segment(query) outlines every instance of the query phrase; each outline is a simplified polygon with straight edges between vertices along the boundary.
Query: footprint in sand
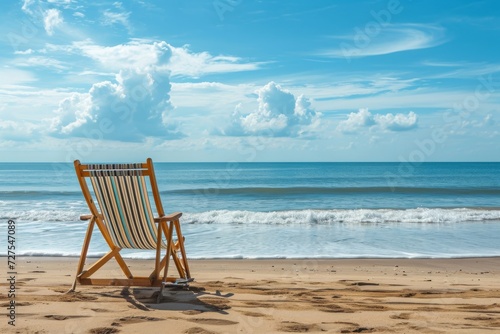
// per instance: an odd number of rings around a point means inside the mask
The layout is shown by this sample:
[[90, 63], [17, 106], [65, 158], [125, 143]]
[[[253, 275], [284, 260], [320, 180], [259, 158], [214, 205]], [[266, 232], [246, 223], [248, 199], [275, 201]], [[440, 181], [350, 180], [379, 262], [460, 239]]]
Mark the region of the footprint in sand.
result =
[[234, 325], [239, 323], [237, 322], [228, 320], [212, 318], [196, 318], [192, 319], [187, 319], [188, 321], [200, 324], [207, 325]]
[[47, 315], [44, 317], [49, 319], [56, 320], [65, 320], [69, 318], [67, 316], [57, 315]]
[[23, 278], [16, 280], [19, 282], [27, 282], [32, 281], [38, 279], [36, 278]]
[[183, 333], [187, 334], [216, 334], [216, 333], [205, 329], [200, 327], [194, 327], [190, 328]]
[[199, 299], [200, 303], [205, 304], [205, 306], [208, 306], [213, 309], [218, 311], [221, 310], [226, 310], [231, 308], [230, 303], [231, 302], [224, 299], [209, 297], [207, 298]]
[[113, 310], [108, 309], [94, 308], [89, 309], [91, 310], [98, 313], [113, 312]]
[[378, 283], [366, 282], [353, 282], [355, 283], [351, 283], [350, 285], [355, 286], [379, 286], [379, 284]]
[[374, 328], [362, 327], [357, 327], [353, 328], [349, 328], [343, 329], [339, 332], [342, 333], [371, 333], [375, 331], [375, 329]]
[[337, 313], [351, 313], [355, 312], [353, 310], [348, 308], [344, 308], [336, 304], [327, 304], [321, 306], [320, 311], [324, 312]]
[[97, 300], [97, 298], [92, 296], [83, 295], [78, 292], [72, 292], [59, 296], [55, 296], [58, 300], [59, 301], [65, 302], [84, 301], [88, 301]]
[[116, 328], [112, 327], [97, 327], [99, 328], [94, 328], [89, 331], [89, 333], [94, 334], [110, 334], [117, 333], [120, 331]]
[[[22, 306], [28, 306], [33, 305], [33, 303], [27, 302], [16, 302], [16, 305], [17, 307]], [[8, 302], [0, 304], [1, 309], [2, 308], [11, 306], [10, 305], [10, 302]]]
[[322, 330], [320, 326], [316, 324], [306, 324], [295, 322], [289, 321], [285, 321], [281, 323], [280, 330], [286, 332], [303, 332], [318, 331], [322, 331]]
[[153, 317], [141, 316], [128, 316], [126, 317], [120, 318], [114, 321], [112, 325], [121, 324], [131, 324], [149, 321], [158, 321], [167, 320], [165, 319], [157, 318]]
[[265, 303], [256, 301], [248, 301], [243, 303], [246, 304], [242, 307], [253, 307], [266, 308], [270, 308], [274, 307], [274, 305], [269, 303]]
[[264, 317], [269, 318], [269, 316], [268, 315], [256, 312], [241, 311], [241, 312], [244, 316], [255, 317]]
[[74, 316], [56, 315], [45, 315], [44, 317], [48, 319], [61, 321], [64, 320], [71, 319], [82, 318], [86, 318], [90, 316]]
[[395, 314], [390, 316], [391, 319], [395, 319], [408, 320], [410, 317], [410, 313], [402, 313], [398, 314]]

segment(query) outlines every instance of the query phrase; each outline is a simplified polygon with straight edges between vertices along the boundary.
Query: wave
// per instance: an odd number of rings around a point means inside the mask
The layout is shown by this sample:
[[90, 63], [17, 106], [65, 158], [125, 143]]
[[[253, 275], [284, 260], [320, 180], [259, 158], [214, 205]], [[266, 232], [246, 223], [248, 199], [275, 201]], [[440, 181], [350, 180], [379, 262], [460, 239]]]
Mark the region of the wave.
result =
[[334, 195], [355, 194], [371, 194], [384, 193], [407, 194], [455, 195], [500, 195], [500, 188], [485, 188], [481, 187], [473, 188], [445, 188], [423, 187], [382, 187], [379, 186], [375, 187], [249, 187], [227, 188], [208, 188], [180, 189], [165, 191], [161, 193], [168, 194], [209, 195], [295, 195], [318, 194], [330, 194]]
[[280, 225], [299, 224], [305, 224], [314, 225], [318, 224], [353, 223], [373, 223], [377, 224], [392, 223], [455, 223], [475, 221], [485, 221], [500, 220], [500, 210], [490, 209], [471, 209], [463, 208], [451, 209], [435, 208], [431, 209], [427, 208], [398, 210], [392, 209], [366, 209], [344, 210], [300, 210], [265, 212], [239, 211], [218, 210], [199, 213], [194, 213], [186, 214], [183, 218], [183, 223], [194, 224], [276, 224]]
[[[500, 220], [500, 208], [415, 208], [413, 209], [346, 209], [324, 210], [295, 210], [262, 212], [238, 210], [215, 210], [196, 213], [184, 213], [181, 223], [188, 224], [271, 224], [276, 225], [305, 224], [314, 225], [344, 223], [342, 224], [367, 223], [379, 224], [392, 223], [455, 223], [477, 221], [487, 221]], [[17, 221], [34, 222], [38, 221], [51, 222], [68, 222], [79, 221], [79, 216], [86, 211], [78, 210], [43, 210], [9, 211], [0, 213], [0, 220], [12, 219]]]
[[69, 210], [23, 210], [7, 211], [0, 213], [0, 220], [6, 220], [11, 219], [17, 221], [36, 222], [40, 221], [45, 222], [65, 222], [80, 221], [79, 216], [88, 211], [84, 211], [78, 210], [79, 211]]

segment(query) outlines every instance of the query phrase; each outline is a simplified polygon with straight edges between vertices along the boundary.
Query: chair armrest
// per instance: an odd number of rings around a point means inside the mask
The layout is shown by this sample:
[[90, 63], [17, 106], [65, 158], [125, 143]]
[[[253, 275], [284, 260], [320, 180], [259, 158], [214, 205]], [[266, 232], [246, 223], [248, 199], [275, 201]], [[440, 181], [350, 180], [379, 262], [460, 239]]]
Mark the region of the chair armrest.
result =
[[164, 221], [174, 221], [179, 219], [182, 215], [182, 213], [180, 212], [176, 212], [174, 213], [160, 217], [155, 217], [154, 220], [157, 223]]
[[[93, 215], [91, 214], [84, 214], [86, 215], [81, 215], [80, 217], [80, 221], [81, 220], [83, 221], [92, 219]], [[103, 215], [99, 214], [99, 216], [102, 220], [103, 219]]]

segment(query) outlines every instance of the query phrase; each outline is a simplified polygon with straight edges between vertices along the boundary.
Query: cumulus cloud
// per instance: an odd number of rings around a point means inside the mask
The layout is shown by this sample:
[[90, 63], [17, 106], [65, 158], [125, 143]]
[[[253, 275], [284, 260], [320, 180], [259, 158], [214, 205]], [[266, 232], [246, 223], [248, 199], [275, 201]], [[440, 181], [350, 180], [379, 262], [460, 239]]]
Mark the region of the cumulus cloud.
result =
[[151, 52], [149, 60], [141, 63], [142, 66], [126, 67], [120, 70], [113, 81], [104, 81], [93, 84], [88, 93], [75, 93], [61, 101], [55, 117], [51, 119], [49, 132], [54, 136], [61, 137], [85, 137], [114, 140], [129, 141], [142, 141], [150, 137], [169, 139], [179, 138], [183, 136], [169, 116], [172, 106], [170, 100], [170, 92], [171, 88], [169, 71], [161, 69], [161, 65], [169, 60], [171, 50], [162, 43], [153, 43], [149, 48]]
[[359, 128], [368, 127], [375, 125], [375, 121], [373, 116], [367, 109], [363, 108], [356, 113], [350, 113], [347, 120], [340, 122], [338, 127], [342, 132], [347, 133], [352, 133], [356, 132]]
[[404, 131], [412, 129], [417, 126], [417, 116], [414, 112], [410, 112], [406, 115], [402, 114], [396, 114], [396, 115], [389, 113], [385, 115], [375, 115], [375, 119], [376, 123], [380, 125], [382, 128], [387, 129], [393, 131]]
[[53, 35], [54, 31], [54, 29], [58, 27], [63, 23], [63, 19], [60, 11], [52, 8], [44, 12], [44, 28], [48, 35]]
[[418, 120], [417, 115], [413, 112], [409, 112], [407, 115], [399, 113], [395, 115], [391, 113], [388, 113], [384, 115], [377, 114], [373, 115], [365, 108], [361, 108], [358, 112], [349, 113], [347, 120], [341, 121], [337, 127], [337, 129], [344, 133], [354, 133], [363, 128], [379, 127], [384, 130], [395, 131], [403, 131], [410, 130], [417, 127]]
[[273, 137], [280, 137], [284, 136], [295, 137], [307, 136], [319, 123], [320, 113], [313, 110], [308, 99], [302, 95], [296, 97], [290, 92], [273, 82], [269, 83], [257, 91], [258, 109], [246, 115], [242, 114], [239, 107], [236, 108], [231, 118], [231, 124], [223, 133], [227, 135], [239, 136], [252, 135], [259, 135]]
[[101, 139], [128, 141], [142, 141], [148, 137], [155, 137], [165, 139], [173, 139], [183, 137], [182, 133], [178, 131], [177, 125], [170, 120], [168, 116], [172, 108], [170, 101], [170, 85], [168, 72], [160, 72], [150, 69], [146, 71], [132, 70], [121, 70], [117, 76], [115, 82], [105, 81], [94, 84], [88, 93], [74, 93], [69, 97], [61, 101], [56, 112], [57, 116], [51, 120], [50, 132], [56, 137], [85, 137]]

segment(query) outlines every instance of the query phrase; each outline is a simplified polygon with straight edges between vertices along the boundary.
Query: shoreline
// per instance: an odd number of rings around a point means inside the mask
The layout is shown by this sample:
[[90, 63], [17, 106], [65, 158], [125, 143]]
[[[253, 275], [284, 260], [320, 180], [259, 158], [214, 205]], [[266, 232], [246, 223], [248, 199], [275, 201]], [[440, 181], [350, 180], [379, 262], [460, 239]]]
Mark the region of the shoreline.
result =
[[[74, 279], [78, 257], [55, 257], [23, 256], [16, 259], [16, 327], [9, 326], [6, 317], [0, 324], [0, 332], [45, 333], [140, 333], [167, 328], [169, 333], [199, 334], [230, 333], [283, 333], [298, 332], [365, 333], [489, 333], [500, 329], [500, 257], [417, 259], [398, 258], [326, 259], [220, 259], [190, 260], [191, 273], [195, 279], [188, 290], [165, 290], [161, 303], [156, 304], [155, 299], [158, 289], [114, 286], [77, 286], [76, 293], [66, 294]], [[147, 275], [152, 269], [152, 260], [127, 259], [133, 275]], [[112, 261], [99, 271], [98, 277], [115, 276], [122, 273]], [[7, 307], [9, 300], [3, 291], [0, 296], [1, 307]]]

